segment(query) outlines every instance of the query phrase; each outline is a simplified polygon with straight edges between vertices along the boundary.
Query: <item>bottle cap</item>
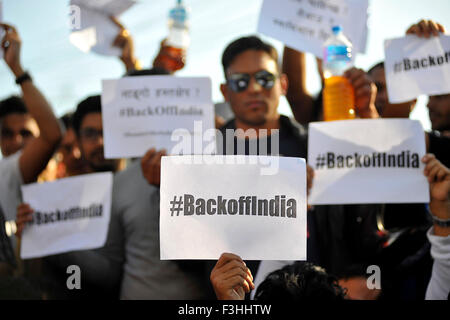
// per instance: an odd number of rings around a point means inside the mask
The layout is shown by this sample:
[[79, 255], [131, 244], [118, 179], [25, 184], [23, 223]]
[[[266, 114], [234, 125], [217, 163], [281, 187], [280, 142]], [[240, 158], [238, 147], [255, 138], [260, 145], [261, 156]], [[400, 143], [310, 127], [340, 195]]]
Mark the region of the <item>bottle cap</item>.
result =
[[338, 25], [334, 26], [332, 28], [333, 35], [334, 33], [335, 35], [341, 32], [342, 31], [342, 27]]

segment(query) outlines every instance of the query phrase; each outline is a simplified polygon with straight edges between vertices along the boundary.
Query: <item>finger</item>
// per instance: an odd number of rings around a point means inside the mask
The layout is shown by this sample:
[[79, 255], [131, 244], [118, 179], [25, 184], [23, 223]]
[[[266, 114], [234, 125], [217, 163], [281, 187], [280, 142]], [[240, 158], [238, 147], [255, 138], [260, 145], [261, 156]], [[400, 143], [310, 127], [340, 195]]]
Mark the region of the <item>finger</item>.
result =
[[113, 41], [113, 44], [112, 45], [116, 47], [123, 48], [123, 47], [125, 43], [125, 41], [122, 35], [120, 34], [118, 35], [117, 35]]
[[445, 27], [442, 25], [438, 23], [436, 23], [438, 28], [439, 32], [444, 33], [446, 32]]
[[4, 30], [8, 32], [8, 31], [12, 31], [13, 33], [17, 33], [16, 28], [14, 26], [4, 23], [0, 23], [0, 25]]
[[406, 34], [413, 34], [418, 35], [418, 34], [420, 31], [420, 29], [418, 25], [416, 24], [414, 25], [413, 25], [407, 30]]
[[224, 265], [218, 268], [219, 271], [225, 274], [230, 272], [230, 270], [235, 270], [236, 272], [238, 267], [243, 273], [247, 274], [248, 272], [247, 273], [248, 268], [245, 266], [243, 262], [236, 260], [233, 260], [229, 261]]
[[222, 275], [222, 279], [226, 280], [238, 275], [244, 279], [245, 279], [249, 278], [251, 282], [251, 279], [246, 270], [243, 270], [241, 267], [237, 266], [224, 272], [225, 271], [221, 271]]
[[427, 163], [436, 157], [435, 156], [435, 155], [431, 153], [427, 153], [429, 154], [425, 154], [422, 158], [423, 159], [421, 159], [423, 163]]
[[365, 72], [358, 72], [355, 76], [350, 79], [352, 85], [355, 89], [369, 85], [369, 87], [372, 82], [369, 78]]
[[30, 214], [34, 212], [34, 211], [31, 207], [27, 206], [22, 206], [17, 209], [17, 214], [18, 216]]
[[16, 237], [21, 238], [21, 236], [24, 226], [17, 226], [16, 233], [15, 232]]
[[224, 280], [228, 280], [238, 276], [245, 280], [249, 285], [249, 286], [254, 288], [253, 277], [250, 272], [248, 268], [245, 268], [248, 270], [244, 270], [243, 271], [241, 267], [236, 267], [232, 269], [231, 269], [226, 272], [221, 273], [221, 278]]
[[448, 171], [444, 169], [446, 168], [441, 167], [437, 173], [436, 176], [436, 181], [439, 182], [444, 181], [448, 174]]
[[161, 168], [160, 164], [156, 166], [155, 166], [153, 170], [154, 170], [154, 180], [156, 185], [160, 185], [161, 181]]
[[17, 206], [17, 210], [24, 208], [31, 209], [30, 205], [27, 203], [21, 203]]
[[149, 160], [149, 168], [151, 171], [151, 175], [156, 184], [159, 184], [160, 182], [160, 175], [161, 159], [163, 154], [162, 151], [159, 151], [153, 156], [151, 160]]
[[355, 95], [356, 97], [369, 96], [372, 92], [370, 84], [363, 86], [355, 91]]
[[17, 217], [18, 217], [29, 214], [34, 212], [34, 210], [28, 205], [19, 205], [17, 209]]
[[31, 222], [33, 219], [33, 215], [31, 214], [27, 214], [29, 215], [26, 215], [16, 219], [16, 224], [17, 226], [26, 224], [27, 222]]
[[424, 20], [421, 20], [418, 25], [419, 25], [420, 31], [421, 36], [428, 38], [430, 35], [428, 26], [428, 22]]
[[156, 165], [160, 164], [162, 156], [163, 156], [163, 151], [159, 151], [159, 153], [158, 151], [150, 161], [149, 160], [150, 165]]
[[247, 267], [246, 270], [247, 268], [247, 273], [253, 283], [254, 279], [250, 269]]
[[5, 51], [6, 53], [6, 51], [11, 45], [12, 39], [10, 35], [8, 34], [6, 34], [3, 39], [2, 41], [2, 45], [1, 45], [2, 47]]
[[428, 24], [429, 26], [430, 33], [434, 36], [438, 36], [439, 34], [439, 28], [436, 22], [435, 22], [431, 20], [430, 20]]
[[434, 167], [438, 165], [438, 163], [439, 163], [437, 159], [431, 159], [427, 164], [424, 170], [424, 174], [428, 177], [430, 175], [431, 171]]
[[236, 286], [242, 286], [247, 293], [250, 292], [250, 286], [248, 282], [243, 278], [239, 276], [236, 276], [229, 279], [227, 279], [227, 282], [230, 287], [233, 288]]
[[436, 179], [436, 175], [441, 167], [440, 165], [439, 167], [439, 162], [436, 160], [432, 162], [432, 164], [431, 168], [428, 168], [428, 181], [430, 182], [434, 182]]
[[307, 170], [307, 173], [310, 174], [311, 177], [314, 177], [314, 170], [312, 166], [311, 168], [311, 166], [307, 164], [306, 166]]
[[142, 158], [141, 161], [142, 164], [146, 164], [154, 155], [156, 152], [155, 148], [150, 148], [152, 149], [148, 150]]
[[365, 77], [365, 73], [364, 71], [360, 69], [353, 68], [348, 70], [344, 73], [344, 75], [347, 79], [348, 78], [351, 83], [353, 83], [358, 79], [362, 77]]
[[437, 182], [437, 173], [443, 168], [437, 164], [430, 170], [429, 176], [428, 174], [429, 180], [431, 182]]
[[115, 25], [121, 29], [126, 29], [119, 21], [116, 17], [112, 16], [110, 16], [110, 19]]

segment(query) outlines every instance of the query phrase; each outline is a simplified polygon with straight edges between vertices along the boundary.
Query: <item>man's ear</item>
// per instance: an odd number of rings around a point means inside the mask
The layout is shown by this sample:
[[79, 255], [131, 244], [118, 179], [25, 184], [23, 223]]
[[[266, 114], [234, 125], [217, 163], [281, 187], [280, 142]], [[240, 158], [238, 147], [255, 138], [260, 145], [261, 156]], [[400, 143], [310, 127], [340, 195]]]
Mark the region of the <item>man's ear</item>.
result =
[[228, 87], [226, 84], [221, 84], [220, 87], [220, 89], [225, 100], [225, 101], [229, 102], [228, 93], [229, 88]]
[[284, 95], [286, 95], [289, 85], [289, 83], [287, 75], [283, 73], [283, 74], [280, 75], [280, 82], [283, 96]]

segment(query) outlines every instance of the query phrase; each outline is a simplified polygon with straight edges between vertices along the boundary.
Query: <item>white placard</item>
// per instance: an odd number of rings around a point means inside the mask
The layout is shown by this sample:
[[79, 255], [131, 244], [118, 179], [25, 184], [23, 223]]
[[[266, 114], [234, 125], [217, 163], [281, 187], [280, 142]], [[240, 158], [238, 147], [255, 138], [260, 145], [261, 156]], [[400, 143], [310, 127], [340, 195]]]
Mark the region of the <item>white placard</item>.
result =
[[368, 0], [330, 0], [326, 1], [308, 0], [264, 0], [259, 19], [258, 28], [258, 32], [274, 38], [284, 43], [285, 45], [303, 52], [310, 52], [320, 58], [323, 58], [323, 43], [331, 34], [331, 26], [338, 25], [342, 26], [344, 33], [352, 43], [354, 52], [365, 52], [367, 37]]
[[[102, 85], [102, 111], [105, 153], [105, 158], [140, 157], [150, 148], [165, 149], [170, 154], [202, 154], [209, 145], [209, 154], [215, 153], [214, 111], [211, 95], [211, 80], [207, 78], [186, 78], [170, 76], [139, 76], [135, 77], [127, 77], [116, 80], [103, 80]], [[206, 130], [212, 135], [208, 138], [202, 135]]]
[[79, 49], [84, 52], [92, 51], [104, 55], [120, 56], [122, 50], [112, 45], [120, 29], [111, 21], [110, 16], [118, 16], [135, 4], [136, 2], [132, 0], [99, 0], [95, 1], [85, 0], [71, 0], [70, 5], [70, 21], [71, 33], [69, 37], [70, 42]]
[[161, 259], [218, 259], [223, 252], [230, 252], [236, 254], [247, 260], [306, 260], [306, 167], [304, 159], [263, 157], [279, 164], [278, 173], [273, 175], [261, 174], [263, 166], [260, 156], [196, 156], [171, 156], [162, 158], [161, 169], [160, 227]]
[[425, 154], [425, 138], [423, 129], [419, 121], [404, 119], [362, 119], [352, 120], [311, 123], [309, 127], [308, 148], [308, 163], [315, 171], [312, 189], [308, 200], [310, 204], [347, 204], [380, 203], [424, 203], [429, 202], [428, 182], [423, 173], [424, 164], [420, 161]]
[[33, 222], [25, 228], [22, 235], [21, 252], [21, 259], [35, 258], [77, 250], [84, 250], [102, 247], [105, 243], [110, 219], [112, 185], [113, 177], [111, 172], [97, 173], [61, 179], [53, 182], [28, 184], [22, 187], [23, 201], [29, 204], [34, 211], [33, 216]]
[[427, 39], [418, 37], [414, 35], [408, 35], [402, 38], [393, 39], [385, 41], [385, 68], [389, 102], [394, 103], [399, 103], [413, 100], [422, 94], [431, 95], [450, 94], [450, 36], [444, 35], [437, 37], [432, 37]]

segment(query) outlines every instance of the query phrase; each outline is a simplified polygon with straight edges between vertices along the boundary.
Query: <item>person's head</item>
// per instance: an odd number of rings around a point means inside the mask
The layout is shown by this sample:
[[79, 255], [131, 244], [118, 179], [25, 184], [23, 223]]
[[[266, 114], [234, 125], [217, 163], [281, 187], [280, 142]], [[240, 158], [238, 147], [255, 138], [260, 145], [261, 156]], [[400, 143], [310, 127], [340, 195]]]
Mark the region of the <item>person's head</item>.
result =
[[264, 301], [276, 301], [293, 302], [305, 300], [319, 300], [336, 301], [345, 299], [345, 292], [343, 288], [339, 286], [337, 279], [333, 276], [326, 273], [324, 269], [307, 262], [295, 262], [271, 273], [264, 280], [258, 287], [255, 296], [255, 300]]
[[450, 130], [450, 94], [445, 94], [439, 95], [430, 96], [427, 106], [429, 112], [429, 116], [433, 130], [442, 131]]
[[386, 82], [385, 69], [384, 62], [379, 62], [369, 69], [368, 74], [374, 82], [377, 88], [377, 93], [375, 103], [376, 108], [380, 116], [388, 118], [395, 117], [408, 118], [410, 113], [415, 106], [416, 100], [409, 101], [404, 103], [396, 104], [390, 104], [388, 99], [388, 95]]
[[85, 168], [85, 162], [81, 158], [81, 153], [77, 141], [77, 137], [74, 129], [72, 123], [73, 113], [68, 113], [63, 116], [60, 119], [64, 126], [66, 130], [58, 150], [59, 160], [63, 163], [66, 175], [70, 176], [79, 174], [83, 173], [83, 169]]
[[286, 93], [288, 85], [287, 77], [280, 73], [280, 68], [278, 62], [278, 54], [275, 48], [269, 44], [254, 36], [238, 38], [226, 47], [222, 57], [222, 64], [225, 75], [226, 83], [221, 85], [221, 91], [226, 101], [229, 102], [234, 113], [236, 120], [241, 122], [249, 126], [260, 126], [265, 124], [268, 120], [278, 117], [278, 113], [277, 109], [281, 95]]
[[118, 167], [119, 161], [114, 159], [105, 159], [104, 156], [103, 131], [101, 108], [101, 97], [98, 95], [87, 98], [79, 103], [73, 116], [72, 122], [75, 133], [76, 134], [82, 157], [87, 163], [90, 170], [94, 172], [109, 171], [116, 171]]
[[3, 156], [8, 156], [13, 154], [20, 150], [34, 137], [39, 136], [39, 129], [35, 121], [28, 112], [24, 102], [19, 96], [12, 96], [4, 100], [0, 101], [0, 146]]

